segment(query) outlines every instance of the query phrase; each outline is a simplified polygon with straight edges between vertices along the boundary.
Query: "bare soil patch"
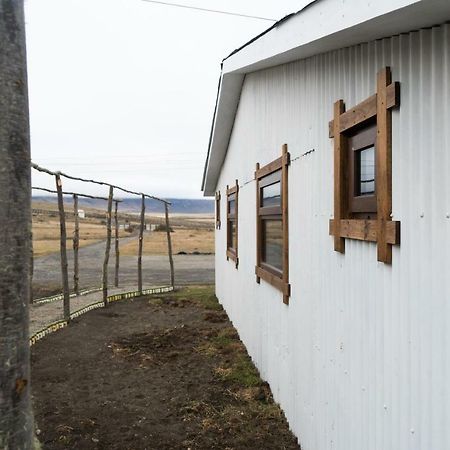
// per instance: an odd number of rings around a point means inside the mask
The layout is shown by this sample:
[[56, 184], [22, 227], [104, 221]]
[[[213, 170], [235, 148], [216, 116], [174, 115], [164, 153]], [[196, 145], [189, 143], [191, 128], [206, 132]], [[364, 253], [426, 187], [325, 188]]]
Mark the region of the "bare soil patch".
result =
[[260, 378], [236, 332], [215, 298], [211, 287], [192, 287], [161, 297], [144, 297], [111, 305], [108, 309], [95, 310], [76, 320], [68, 327], [38, 342], [32, 349], [32, 372], [34, 404], [40, 439], [46, 449], [159, 449], [299, 449], [296, 440], [289, 430], [283, 413], [273, 401], [269, 388]]

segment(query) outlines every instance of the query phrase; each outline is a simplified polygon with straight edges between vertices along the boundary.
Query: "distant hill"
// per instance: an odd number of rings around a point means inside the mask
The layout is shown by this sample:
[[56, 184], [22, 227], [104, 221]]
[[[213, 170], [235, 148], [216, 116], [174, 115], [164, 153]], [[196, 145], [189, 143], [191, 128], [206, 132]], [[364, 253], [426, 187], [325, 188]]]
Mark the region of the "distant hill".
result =
[[[172, 203], [169, 211], [173, 214], [214, 214], [214, 200], [204, 199], [176, 199], [166, 199]], [[119, 206], [119, 210], [123, 212], [138, 213], [141, 208], [141, 198], [121, 198], [122, 201]], [[79, 208], [85, 208], [106, 209], [106, 201], [83, 198], [79, 198]], [[164, 213], [164, 205], [158, 201], [150, 199], [146, 199], [146, 213]], [[56, 204], [56, 197], [52, 196], [33, 196], [33, 201], [44, 203], [48, 203], [52, 206]], [[64, 197], [65, 203], [72, 204], [72, 197]]]

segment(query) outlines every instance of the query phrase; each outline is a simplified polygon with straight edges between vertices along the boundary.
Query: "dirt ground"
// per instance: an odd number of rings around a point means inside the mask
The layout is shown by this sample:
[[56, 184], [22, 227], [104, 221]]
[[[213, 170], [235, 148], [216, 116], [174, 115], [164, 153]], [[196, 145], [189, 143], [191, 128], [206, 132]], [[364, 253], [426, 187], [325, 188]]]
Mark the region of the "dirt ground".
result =
[[280, 408], [274, 403], [268, 385], [263, 383], [225, 313], [214, 297], [212, 287], [190, 287], [172, 294], [158, 297], [143, 297], [111, 305], [108, 309], [95, 310], [74, 321], [69, 327], [47, 337], [32, 347], [32, 374], [34, 407], [40, 439], [46, 449], [106, 449], [110, 450], [229, 449], [299, 449]]

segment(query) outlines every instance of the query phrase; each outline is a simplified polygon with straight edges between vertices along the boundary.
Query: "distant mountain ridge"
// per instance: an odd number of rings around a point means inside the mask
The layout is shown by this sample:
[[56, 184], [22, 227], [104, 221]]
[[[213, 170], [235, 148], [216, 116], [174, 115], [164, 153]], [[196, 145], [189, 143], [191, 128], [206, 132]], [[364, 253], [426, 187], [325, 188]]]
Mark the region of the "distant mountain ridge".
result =
[[[214, 214], [214, 200], [204, 199], [189, 199], [169, 198], [168, 201], [171, 202], [170, 211], [173, 214]], [[122, 201], [119, 206], [119, 210], [123, 212], [138, 213], [141, 208], [141, 198], [121, 198]], [[102, 209], [106, 209], [106, 201], [79, 197], [79, 207]], [[151, 199], [146, 199], [146, 213], [164, 213], [164, 203]], [[52, 204], [56, 204], [56, 197], [52, 196], [32, 196], [33, 201], [46, 202]], [[72, 204], [72, 197], [66, 196], [64, 198], [65, 204]]]

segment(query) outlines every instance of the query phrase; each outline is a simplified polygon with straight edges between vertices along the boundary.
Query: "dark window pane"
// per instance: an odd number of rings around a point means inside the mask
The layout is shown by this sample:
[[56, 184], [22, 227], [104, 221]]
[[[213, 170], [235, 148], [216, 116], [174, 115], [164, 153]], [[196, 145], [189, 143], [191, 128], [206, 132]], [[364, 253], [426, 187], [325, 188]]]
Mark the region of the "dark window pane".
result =
[[359, 195], [366, 195], [375, 193], [375, 150], [374, 145], [358, 152], [359, 173], [360, 175], [358, 182]]
[[262, 242], [263, 246], [262, 257], [263, 262], [281, 271], [283, 270], [282, 263], [283, 240], [282, 221], [281, 219], [279, 220], [262, 220]]
[[228, 247], [231, 248], [236, 249], [237, 243], [236, 224], [235, 220], [230, 220], [228, 223], [228, 230], [229, 228], [228, 235]]
[[234, 214], [235, 212], [235, 199], [231, 199], [233, 200], [229, 200], [228, 205], [228, 211], [230, 214]]
[[281, 205], [281, 185], [280, 181], [275, 183], [261, 188], [261, 207], [272, 206], [277, 206]]

